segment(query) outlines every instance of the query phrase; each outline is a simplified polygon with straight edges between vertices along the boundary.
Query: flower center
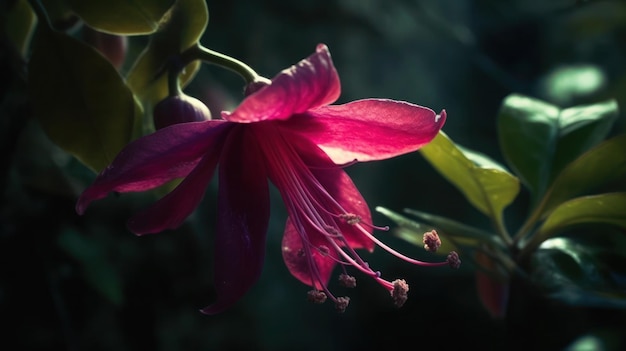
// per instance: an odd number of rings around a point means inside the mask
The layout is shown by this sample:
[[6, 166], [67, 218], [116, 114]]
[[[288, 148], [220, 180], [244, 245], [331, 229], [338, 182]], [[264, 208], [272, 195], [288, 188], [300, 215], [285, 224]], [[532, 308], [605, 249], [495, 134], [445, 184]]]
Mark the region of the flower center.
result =
[[[303, 262], [302, 276], [295, 276], [318, 290], [309, 293], [309, 300], [319, 303], [326, 301], [326, 297], [332, 300], [339, 311], [345, 310], [350, 299], [346, 297], [335, 297], [327, 287], [328, 275], [335, 264], [340, 264], [344, 272], [339, 278], [344, 286], [352, 287], [356, 286], [356, 281], [346, 273], [345, 266], [351, 266], [374, 279], [389, 291], [397, 307], [401, 306], [407, 298], [408, 285], [402, 279], [391, 282], [381, 278], [381, 273], [372, 269], [356, 252], [354, 246], [354, 237], [358, 237], [361, 242], [370, 241], [396, 256], [408, 262], [420, 265], [433, 266], [447, 265], [447, 262], [430, 263], [419, 261], [405, 256], [390, 248], [371, 234], [373, 229], [389, 231], [389, 227], [380, 227], [364, 222], [360, 214], [347, 211], [322, 184], [312, 170], [319, 171], [320, 167], [306, 164], [296, 148], [277, 126], [270, 123], [258, 124], [259, 142], [267, 159], [270, 178], [280, 191], [290, 217], [288, 225], [292, 225], [300, 239], [301, 248], [296, 251], [297, 261]], [[305, 158], [307, 162], [320, 162], [327, 165], [330, 160], [317, 160], [313, 156]], [[338, 165], [332, 164], [325, 167], [330, 171], [337, 171]], [[369, 211], [365, 215], [369, 219]], [[283, 250], [291, 250], [289, 246]], [[352, 241], [347, 238], [348, 233]]]

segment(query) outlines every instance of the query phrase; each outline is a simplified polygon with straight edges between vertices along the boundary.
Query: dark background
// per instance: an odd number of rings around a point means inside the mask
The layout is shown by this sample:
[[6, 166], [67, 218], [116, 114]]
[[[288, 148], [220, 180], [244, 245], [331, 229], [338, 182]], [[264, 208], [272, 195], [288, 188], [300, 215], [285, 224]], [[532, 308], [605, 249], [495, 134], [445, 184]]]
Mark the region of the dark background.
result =
[[[155, 199], [149, 195], [129, 194], [98, 201], [81, 218], [73, 211], [76, 198], [95, 176], [48, 141], [31, 118], [28, 103], [8, 89], [3, 89], [3, 127], [10, 125], [9, 117], [24, 120], [18, 133], [3, 133], [0, 227], [0, 350], [277, 350], [462, 349], [563, 350], [582, 340], [602, 342], [597, 349], [616, 350], [626, 346], [623, 335], [626, 322], [624, 311], [571, 307], [544, 298], [520, 281], [513, 281], [507, 317], [493, 320], [483, 308], [474, 289], [474, 267], [465, 264], [460, 270], [415, 267], [396, 259], [381, 250], [363, 256], [388, 278], [403, 277], [410, 283], [409, 300], [401, 310], [393, 308], [387, 292], [371, 280], [357, 274], [358, 287], [348, 292], [352, 302], [344, 314], [337, 314], [330, 303], [316, 306], [305, 301], [308, 288], [290, 276], [281, 259], [280, 243], [286, 212], [275, 191], [265, 267], [261, 279], [235, 307], [217, 316], [204, 316], [198, 310], [212, 302], [212, 230], [216, 214], [216, 181], [212, 183], [201, 206], [181, 229], [138, 238], [124, 227], [131, 214]], [[626, 5], [623, 1], [463, 0], [352, 0], [264, 1], [208, 1], [210, 19], [202, 44], [242, 60], [268, 78], [312, 53], [318, 43], [328, 44], [343, 84], [340, 103], [362, 98], [383, 97], [416, 103], [449, 114], [444, 130], [454, 141], [504, 162], [498, 151], [495, 119], [503, 98], [513, 92], [541, 98], [563, 106], [615, 98], [622, 107], [626, 97]], [[488, 229], [488, 221], [478, 212], [416, 152], [387, 161], [354, 165], [347, 169], [372, 209], [379, 205], [397, 211], [408, 207], [449, 217]], [[205, 65], [185, 91], [209, 104], [214, 113], [237, 104], [242, 98], [242, 80], [231, 72]], [[525, 193], [506, 211], [507, 225], [514, 229], [526, 215]], [[406, 254], [439, 261], [387, 233], [377, 233], [386, 242]], [[554, 73], [566, 68], [572, 72], [561, 88], [547, 82]], [[9, 67], [7, 55], [2, 55], [3, 72], [19, 85], [20, 78]], [[137, 54], [146, 38], [131, 38], [129, 55]], [[384, 225], [391, 222], [374, 212], [374, 223]], [[623, 132], [624, 120], [622, 115], [615, 129]], [[580, 71], [592, 73], [579, 78]]]

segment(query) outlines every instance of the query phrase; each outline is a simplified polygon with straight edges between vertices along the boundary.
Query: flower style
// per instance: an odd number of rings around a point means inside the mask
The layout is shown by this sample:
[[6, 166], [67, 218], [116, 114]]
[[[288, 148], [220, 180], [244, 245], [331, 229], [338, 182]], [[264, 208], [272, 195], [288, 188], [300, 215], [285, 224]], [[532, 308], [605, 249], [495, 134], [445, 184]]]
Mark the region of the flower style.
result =
[[[326, 45], [319, 45], [314, 54], [280, 73], [268, 84], [257, 85], [233, 112], [222, 112], [222, 119], [171, 125], [130, 143], [81, 195], [76, 206], [77, 213], [83, 214], [92, 201], [103, 198], [110, 192], [137, 192], [154, 188], [176, 178], [185, 178], [174, 190], [131, 218], [128, 223], [129, 229], [139, 235], [177, 228], [197, 207], [219, 163], [218, 219], [215, 240], [215, 285], [218, 300], [201, 311], [213, 315], [231, 306], [256, 282], [262, 270], [269, 217], [269, 179], [279, 191], [289, 213], [282, 243], [283, 260], [294, 277], [313, 288], [309, 295], [316, 303], [331, 299], [339, 310], [345, 309], [350, 298], [333, 296], [327, 286], [335, 265], [352, 266], [376, 280], [389, 291], [397, 306], [405, 302], [408, 285], [402, 280], [386, 281], [357, 254], [356, 249], [372, 250], [377, 245], [405, 260], [422, 265], [444, 265], [448, 263], [424, 263], [399, 254], [373, 236], [373, 229], [386, 229], [373, 226], [368, 205], [342, 167], [358, 161], [381, 160], [414, 151], [434, 138], [445, 122], [445, 110], [438, 115], [430, 109], [405, 102], [382, 99], [365, 99], [341, 105], [330, 105], [340, 96], [340, 82]], [[341, 274], [346, 286], [356, 286], [356, 281], [346, 274]]]

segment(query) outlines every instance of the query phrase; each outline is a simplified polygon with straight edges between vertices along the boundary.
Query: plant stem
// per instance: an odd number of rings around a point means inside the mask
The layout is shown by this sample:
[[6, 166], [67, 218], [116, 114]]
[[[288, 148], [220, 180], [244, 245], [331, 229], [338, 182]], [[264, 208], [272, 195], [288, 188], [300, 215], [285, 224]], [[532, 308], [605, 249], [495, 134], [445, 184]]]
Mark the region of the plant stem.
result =
[[220, 53], [204, 47], [198, 43], [184, 51], [180, 56], [180, 61], [181, 67], [183, 67], [195, 60], [201, 60], [230, 70], [240, 75], [248, 84], [250, 83], [268, 79], [259, 75], [249, 66], [243, 62], [226, 55]]

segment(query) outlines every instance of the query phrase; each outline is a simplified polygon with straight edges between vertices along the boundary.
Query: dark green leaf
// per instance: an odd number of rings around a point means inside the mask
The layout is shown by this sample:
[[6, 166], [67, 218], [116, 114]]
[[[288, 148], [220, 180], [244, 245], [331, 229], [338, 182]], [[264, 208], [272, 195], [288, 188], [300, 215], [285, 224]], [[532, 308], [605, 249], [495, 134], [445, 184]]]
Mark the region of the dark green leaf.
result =
[[618, 179], [622, 179], [626, 177], [626, 135], [622, 135], [608, 140], [588, 151], [567, 166], [557, 177], [546, 195], [542, 200], [540, 209], [543, 213], [542, 217], [550, 213], [552, 210], [563, 202], [576, 196], [590, 191], [602, 185]]
[[62, 232], [58, 240], [59, 246], [82, 265], [81, 267], [86, 280], [93, 288], [114, 304], [120, 304], [123, 299], [123, 294], [122, 283], [117, 273], [114, 268], [107, 259], [104, 251], [101, 247], [101, 243], [82, 235], [75, 231], [69, 229]]
[[502, 210], [514, 200], [519, 191], [519, 180], [507, 172], [493, 166], [494, 161], [486, 162], [486, 157], [475, 153], [468, 154], [473, 160], [480, 160], [478, 164], [474, 162], [441, 131], [434, 140], [419, 150], [422, 154], [433, 166], [438, 172], [459, 189], [473, 206], [491, 218], [502, 228]]
[[[198, 42], [204, 32], [208, 22], [208, 13], [207, 6], [204, 0], [178, 0], [170, 12], [168, 17], [159, 30], [152, 36], [148, 45], [129, 72], [127, 79], [130, 87], [140, 99], [150, 113], [152, 106], [168, 95], [167, 76], [163, 71], [168, 60]], [[199, 61], [188, 65], [183, 73], [180, 80], [183, 85], [188, 82], [195, 74], [199, 67]]]
[[600, 142], [606, 137], [617, 116], [617, 105], [613, 100], [586, 106], [579, 106], [561, 110], [558, 107], [536, 99], [516, 94], [512, 94], [505, 99], [501, 107], [498, 118], [498, 131], [500, 145], [505, 158], [514, 170], [531, 191], [536, 201], [543, 195], [554, 178], [561, 170], [566, 165], [588, 149]]
[[136, 108], [132, 93], [114, 67], [104, 58], [92, 48], [66, 35], [42, 28], [36, 35], [31, 59], [29, 63], [29, 88], [34, 106], [35, 113], [49, 138], [63, 149], [77, 157], [82, 162], [96, 172], [102, 170], [131, 139], [135, 117]]
[[26, 0], [17, 0], [7, 14], [4, 23], [4, 33], [6, 33], [8, 39], [23, 58], [27, 57], [29, 45], [36, 22], [36, 18], [32, 9]]
[[583, 106], [579, 106], [566, 109], [561, 112], [559, 120], [559, 137], [555, 155], [552, 166], [551, 180], [567, 165], [589, 149], [597, 145], [606, 138], [618, 116], [618, 106], [616, 101], [611, 100], [609, 101]]
[[562, 231], [570, 227], [581, 224], [611, 224], [622, 228], [626, 228], [626, 193], [610, 193], [600, 195], [580, 197], [563, 203], [552, 211], [535, 235], [532, 240], [534, 241], [541, 242]]
[[533, 193], [540, 194], [545, 190], [550, 174], [550, 165], [555, 152], [555, 146], [558, 135], [558, 120], [560, 111], [558, 107], [536, 99], [516, 94], [512, 94], [503, 101], [498, 117], [498, 136], [501, 149], [506, 160], [520, 178]]
[[162, 17], [170, 7], [174, 4], [175, 0], [103, 0], [67, 0], [73, 11], [86, 23], [93, 28], [103, 32], [126, 35], [149, 34], [158, 30]]
[[[530, 277], [532, 282], [542, 288], [546, 294], [550, 297], [571, 305], [614, 308], [626, 308], [626, 297], [623, 277], [620, 281], [613, 273], [613, 268], [598, 258], [597, 253], [586, 245], [581, 245], [572, 239], [562, 238], [554, 238], [546, 241], [532, 257]], [[620, 266], [624, 265], [624, 258], [622, 254]]]

